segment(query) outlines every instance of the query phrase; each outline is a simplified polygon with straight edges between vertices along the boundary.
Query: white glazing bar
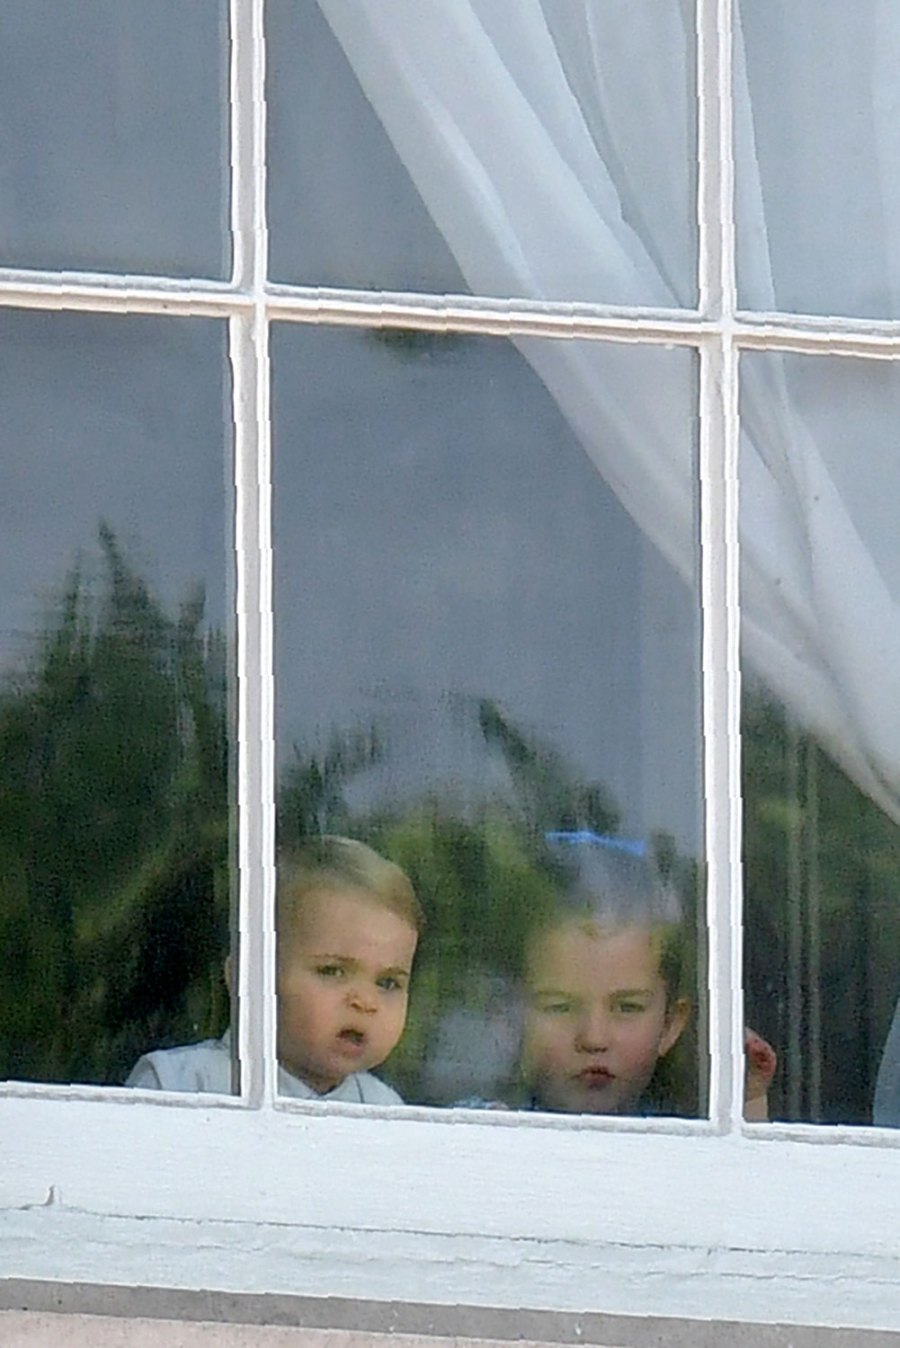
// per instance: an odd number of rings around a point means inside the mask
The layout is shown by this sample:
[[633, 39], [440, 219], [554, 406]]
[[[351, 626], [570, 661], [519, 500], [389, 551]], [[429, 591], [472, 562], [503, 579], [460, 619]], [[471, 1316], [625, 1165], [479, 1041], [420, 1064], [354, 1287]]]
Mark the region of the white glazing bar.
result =
[[275, 940], [274, 923], [274, 764], [270, 378], [265, 283], [267, 251], [265, 204], [265, 136], [263, 0], [231, 0], [233, 138], [232, 213], [236, 285], [253, 300], [247, 315], [233, 318], [231, 328], [235, 418], [239, 765], [238, 775], [239, 841], [238, 1043], [242, 1093], [253, 1106], [272, 1105], [276, 1088]]
[[721, 131], [720, 118], [718, 0], [696, 0], [697, 52], [697, 143], [698, 161], [697, 198], [698, 220], [698, 292], [700, 313], [707, 321], [720, 319], [723, 305], [723, 264]]
[[[445, 297], [356, 292], [313, 291], [304, 287], [269, 286], [266, 293], [269, 313], [280, 321], [304, 323], [516, 335], [605, 339], [620, 342], [649, 342], [696, 345], [698, 338], [719, 331], [717, 289], [704, 281], [700, 288], [709, 301], [704, 312], [525, 300], [503, 301], [479, 297]], [[232, 221], [236, 264], [234, 282], [118, 273], [58, 272], [0, 268], [0, 307], [181, 316], [225, 317], [254, 308], [253, 271], [246, 261], [254, 252], [245, 242], [253, 237], [235, 202]], [[733, 322], [733, 336], [738, 348], [791, 351], [895, 359], [900, 355], [900, 321], [817, 316], [738, 312]], [[719, 277], [720, 265], [710, 237], [710, 248], [702, 251], [704, 278]], [[236, 178], [240, 177], [242, 152], [234, 135], [232, 157]], [[703, 211], [704, 231], [708, 228], [708, 213]]]
[[230, 0], [229, 32], [230, 46], [229, 79], [230, 131], [230, 222], [232, 242], [232, 281], [235, 288], [248, 292], [252, 289], [255, 252], [255, 199], [253, 169], [254, 156], [253, 75], [253, 24], [247, 0]]
[[0, 268], [0, 307], [38, 309], [48, 311], [85, 311], [103, 313], [142, 313], [179, 316], [227, 317], [237, 308], [249, 306], [250, 300], [235, 293], [230, 284], [188, 279], [85, 273], [23, 272]]
[[592, 337], [617, 341], [696, 345], [698, 333], [707, 330], [695, 312], [557, 304], [551, 301], [493, 301], [484, 298], [466, 299], [354, 293], [322, 295], [279, 287], [278, 292], [269, 291], [269, 311], [280, 320], [310, 324], [327, 323], [333, 326], [355, 326], [508, 336], [519, 335], [581, 338]]
[[879, 359], [896, 359], [900, 353], [900, 326], [893, 324], [868, 324], [864, 320], [842, 319], [822, 319], [796, 317], [773, 319], [760, 315], [758, 319], [743, 314], [734, 323], [734, 337], [737, 345], [742, 349], [856, 356]]
[[737, 309], [735, 327], [742, 345], [767, 345], [769, 337], [776, 345], [783, 341], [806, 340], [868, 341], [900, 344], [900, 319], [874, 319], [844, 315], [827, 315], [757, 310], [752, 311]]
[[707, 893], [709, 934], [710, 1111], [712, 1119], [724, 1130], [740, 1127], [742, 1114], [743, 1068], [741, 877], [740, 696], [737, 537], [737, 354], [733, 343], [711, 338], [701, 350], [700, 405], [701, 551], [702, 558], [704, 771], [706, 808]]
[[699, 287], [703, 316], [715, 326], [701, 346], [700, 407], [700, 479], [703, 699], [709, 944], [710, 1108], [711, 1119], [723, 1132], [740, 1130], [743, 1105], [743, 1068], [739, 610], [738, 559], [738, 374], [734, 327], [736, 302], [732, 90], [732, 0], [698, 0], [699, 212]]
[[732, 335], [737, 305], [736, 245], [735, 232], [734, 95], [733, 64], [734, 28], [736, 12], [736, 0], [717, 0], [715, 59], [716, 63], [718, 143], [717, 147], [718, 179], [718, 263], [720, 271], [720, 305], [724, 340]]

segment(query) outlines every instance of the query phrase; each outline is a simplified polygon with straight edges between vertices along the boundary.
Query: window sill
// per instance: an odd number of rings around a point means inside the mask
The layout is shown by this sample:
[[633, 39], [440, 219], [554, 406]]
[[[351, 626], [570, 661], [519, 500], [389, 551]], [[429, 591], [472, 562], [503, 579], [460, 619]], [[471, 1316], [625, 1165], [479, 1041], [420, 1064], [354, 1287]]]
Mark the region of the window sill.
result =
[[900, 1254], [896, 1234], [900, 1148], [811, 1146], [800, 1137], [762, 1146], [754, 1136], [620, 1132], [603, 1129], [495, 1125], [491, 1119], [467, 1125], [402, 1118], [192, 1107], [153, 1108], [121, 1096], [114, 1100], [10, 1098], [0, 1104], [6, 1137], [17, 1139], [15, 1163], [0, 1178], [0, 1267], [15, 1278], [407, 1302], [887, 1328], [900, 1325]]

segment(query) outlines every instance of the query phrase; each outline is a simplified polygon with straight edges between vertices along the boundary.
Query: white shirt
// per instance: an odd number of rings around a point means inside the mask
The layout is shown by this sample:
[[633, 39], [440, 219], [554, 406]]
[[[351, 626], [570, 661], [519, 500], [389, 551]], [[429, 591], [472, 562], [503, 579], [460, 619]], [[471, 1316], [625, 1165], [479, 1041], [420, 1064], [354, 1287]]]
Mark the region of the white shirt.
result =
[[[209, 1039], [195, 1044], [164, 1050], [155, 1050], [141, 1057], [126, 1079], [125, 1086], [143, 1089], [226, 1094], [232, 1091], [232, 1058], [230, 1034], [227, 1030], [221, 1039]], [[282, 1095], [297, 1098], [372, 1104], [402, 1104], [403, 1100], [395, 1091], [369, 1072], [351, 1073], [331, 1091], [321, 1094], [279, 1065], [278, 1074], [278, 1092]]]

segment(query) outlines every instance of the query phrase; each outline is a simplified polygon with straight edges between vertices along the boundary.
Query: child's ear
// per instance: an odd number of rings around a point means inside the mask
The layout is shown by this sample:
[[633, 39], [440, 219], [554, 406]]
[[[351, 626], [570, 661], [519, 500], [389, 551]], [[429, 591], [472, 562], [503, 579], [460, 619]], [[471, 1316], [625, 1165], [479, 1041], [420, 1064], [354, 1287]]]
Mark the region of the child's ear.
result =
[[683, 997], [676, 1000], [668, 1010], [666, 1025], [661, 1038], [659, 1048], [659, 1057], [663, 1057], [674, 1047], [684, 1030], [690, 1017], [692, 1009], [690, 999]]

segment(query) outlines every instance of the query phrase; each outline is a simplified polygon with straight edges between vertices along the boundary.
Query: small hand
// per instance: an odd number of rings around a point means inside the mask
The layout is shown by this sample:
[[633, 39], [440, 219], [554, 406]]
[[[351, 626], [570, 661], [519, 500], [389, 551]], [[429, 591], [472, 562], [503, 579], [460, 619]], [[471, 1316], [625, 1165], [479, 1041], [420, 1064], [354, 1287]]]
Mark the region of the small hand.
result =
[[745, 1060], [746, 1064], [744, 1106], [744, 1118], [748, 1121], [764, 1121], [768, 1119], [768, 1102], [767, 1093], [777, 1067], [777, 1056], [772, 1046], [751, 1028], [745, 1027]]

